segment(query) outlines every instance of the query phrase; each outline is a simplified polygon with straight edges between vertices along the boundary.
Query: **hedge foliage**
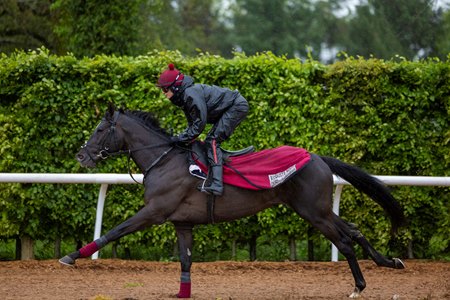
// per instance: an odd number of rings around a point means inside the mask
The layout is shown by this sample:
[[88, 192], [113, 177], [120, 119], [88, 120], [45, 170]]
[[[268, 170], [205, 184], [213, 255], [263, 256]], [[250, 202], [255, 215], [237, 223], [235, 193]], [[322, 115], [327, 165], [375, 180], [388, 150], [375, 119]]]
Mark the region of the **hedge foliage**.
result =
[[[182, 113], [169, 102], [154, 85], [159, 73], [172, 61], [179, 69], [195, 78], [196, 82], [220, 85], [239, 90], [250, 102], [250, 113], [229, 141], [224, 144], [225, 148], [235, 149], [250, 145], [260, 149], [286, 144], [301, 147], [322, 155], [332, 156], [357, 165], [376, 175], [405, 175], [450, 176], [450, 63], [436, 60], [413, 62], [398, 58], [389, 61], [348, 57], [332, 65], [325, 65], [313, 60], [301, 61], [264, 53], [248, 57], [238, 53], [231, 59], [205, 54], [194, 57], [184, 57], [178, 52], [153, 52], [136, 57], [97, 56], [78, 60], [71, 55], [53, 56], [46, 49], [14, 53], [0, 58], [0, 172], [49, 173], [126, 172], [126, 158], [110, 159], [93, 170], [82, 169], [73, 157], [102, 117], [109, 100], [125, 108], [152, 111], [166, 128], [173, 128], [175, 132], [182, 131], [187, 124]], [[357, 225], [377, 249], [387, 254], [405, 256], [409, 243], [417, 258], [450, 258], [450, 213], [449, 188], [395, 187], [394, 194], [404, 207], [410, 222], [395, 241], [389, 234], [389, 223], [378, 206], [352, 188], [345, 186], [341, 206], [341, 216]], [[98, 186], [90, 185], [1, 184], [0, 189], [0, 238], [10, 238], [26, 234], [35, 239], [53, 240], [58, 238], [91, 241]], [[308, 225], [287, 208], [276, 207], [249, 218], [230, 223], [198, 227], [195, 232], [196, 251], [225, 247], [224, 241], [243, 240], [256, 235], [305, 239]], [[103, 230], [110, 229], [135, 213], [142, 204], [143, 189], [139, 186], [114, 185], [108, 190]], [[166, 224], [123, 238], [120, 243], [129, 247], [147, 245], [166, 251], [176, 241], [172, 225]]]

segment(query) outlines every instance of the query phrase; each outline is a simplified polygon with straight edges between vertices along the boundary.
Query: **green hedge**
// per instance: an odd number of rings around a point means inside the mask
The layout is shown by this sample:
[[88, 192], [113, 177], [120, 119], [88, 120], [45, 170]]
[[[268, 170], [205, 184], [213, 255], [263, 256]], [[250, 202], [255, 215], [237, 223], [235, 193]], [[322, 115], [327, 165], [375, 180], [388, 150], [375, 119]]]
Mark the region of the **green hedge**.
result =
[[[172, 61], [184, 73], [192, 75], [199, 82], [237, 88], [250, 102], [249, 116], [224, 147], [237, 149], [251, 144], [260, 149], [286, 144], [302, 147], [319, 154], [331, 156], [356, 164], [377, 175], [407, 175], [450, 176], [450, 63], [433, 60], [411, 62], [400, 59], [389, 61], [373, 59], [366, 60], [349, 57], [332, 65], [324, 65], [314, 60], [303, 62], [266, 53], [248, 57], [238, 53], [232, 60], [205, 54], [194, 57], [183, 57], [179, 52], [152, 52], [145, 56], [132, 57], [99, 56], [78, 60], [72, 56], [54, 56], [44, 49], [36, 51], [14, 53], [0, 58], [0, 172], [20, 172], [35, 173], [126, 172], [126, 158], [111, 159], [92, 170], [82, 169], [73, 157], [103, 115], [109, 100], [128, 109], [150, 110], [157, 115], [164, 127], [180, 131], [185, 128], [186, 122], [181, 112], [167, 101], [154, 84], [159, 73]], [[98, 186], [86, 185], [1, 184], [0, 189], [0, 239], [28, 235], [35, 239], [91, 241]], [[449, 188], [395, 187], [394, 193], [404, 207], [411, 224], [394, 241], [389, 234], [389, 224], [378, 206], [351, 188], [345, 187], [340, 213], [344, 218], [356, 223], [375, 247], [386, 253], [404, 256], [411, 245], [416, 258], [450, 258], [450, 215]], [[229, 240], [244, 240], [252, 236], [280, 237], [306, 239], [308, 225], [287, 208], [272, 208], [253, 217], [226, 224], [198, 227], [195, 232], [196, 251], [220, 251]], [[105, 210], [104, 229], [109, 229], [135, 213], [142, 204], [142, 186], [110, 186]], [[173, 246], [176, 237], [171, 224], [166, 224], [123, 238], [120, 243], [130, 248], [144, 245], [156, 247], [163, 252]]]

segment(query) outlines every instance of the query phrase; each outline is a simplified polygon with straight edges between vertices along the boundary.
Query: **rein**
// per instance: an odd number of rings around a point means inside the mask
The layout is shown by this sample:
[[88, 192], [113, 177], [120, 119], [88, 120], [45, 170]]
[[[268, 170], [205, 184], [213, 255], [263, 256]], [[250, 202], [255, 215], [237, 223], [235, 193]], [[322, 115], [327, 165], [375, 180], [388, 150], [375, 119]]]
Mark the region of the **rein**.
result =
[[128, 173], [134, 182], [138, 184], [144, 184], [145, 181], [147, 176], [151, 169], [157, 165], [170, 151], [174, 149], [174, 146], [172, 146], [167, 150], [161, 154], [158, 158], [154, 160], [152, 164], [148, 167], [147, 167], [143, 173], [144, 177], [142, 183], [138, 182], [134, 177], [132, 174], [130, 165], [131, 157], [131, 153], [134, 152], [145, 149], [151, 148], [155, 148], [167, 145], [167, 143], [156, 145], [149, 147], [142, 147], [137, 149], [131, 150], [132, 149], [121, 151], [116, 152], [109, 154], [112, 156], [120, 155], [123, 154], [128, 153], [127, 161], [127, 165]]

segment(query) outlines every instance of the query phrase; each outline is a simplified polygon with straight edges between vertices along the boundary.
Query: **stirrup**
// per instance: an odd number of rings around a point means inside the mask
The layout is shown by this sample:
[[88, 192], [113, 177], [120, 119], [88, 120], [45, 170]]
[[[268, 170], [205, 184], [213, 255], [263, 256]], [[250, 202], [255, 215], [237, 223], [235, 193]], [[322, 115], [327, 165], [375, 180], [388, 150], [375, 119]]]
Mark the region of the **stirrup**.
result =
[[202, 187], [202, 192], [204, 192], [210, 195], [218, 196], [222, 196], [223, 192], [223, 188], [218, 190], [213, 188], [210, 186], [205, 186], [207, 187]]
[[212, 195], [209, 191], [205, 189], [205, 185], [207, 180], [207, 178], [205, 178], [202, 183], [197, 186], [197, 190], [204, 193], [211, 195]]
[[223, 190], [222, 188], [222, 192], [220, 192], [213, 190], [209, 190], [207, 189], [211, 187], [209, 186], [205, 186], [205, 184], [207, 180], [204, 180], [203, 183], [197, 186], [197, 190], [201, 192], [205, 193], [209, 195], [220, 196], [222, 196], [223, 192]]

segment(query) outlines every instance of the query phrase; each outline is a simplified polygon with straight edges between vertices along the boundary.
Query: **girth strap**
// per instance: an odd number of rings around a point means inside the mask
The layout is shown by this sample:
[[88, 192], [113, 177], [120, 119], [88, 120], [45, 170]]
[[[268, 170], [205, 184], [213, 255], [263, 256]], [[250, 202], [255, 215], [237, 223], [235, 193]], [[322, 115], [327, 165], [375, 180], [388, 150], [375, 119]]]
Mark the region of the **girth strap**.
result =
[[211, 194], [208, 194], [207, 199], [207, 211], [208, 223], [210, 224], [214, 224], [215, 222], [214, 217], [215, 199], [215, 195]]

